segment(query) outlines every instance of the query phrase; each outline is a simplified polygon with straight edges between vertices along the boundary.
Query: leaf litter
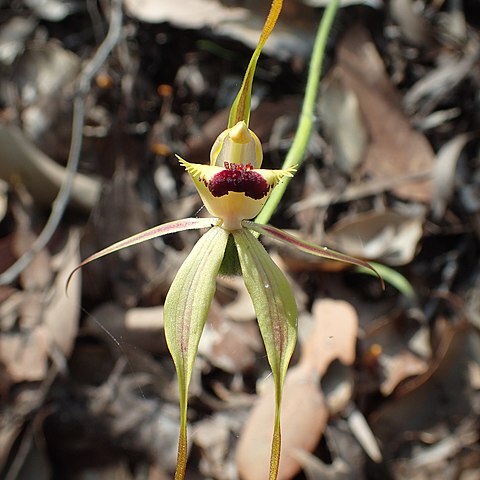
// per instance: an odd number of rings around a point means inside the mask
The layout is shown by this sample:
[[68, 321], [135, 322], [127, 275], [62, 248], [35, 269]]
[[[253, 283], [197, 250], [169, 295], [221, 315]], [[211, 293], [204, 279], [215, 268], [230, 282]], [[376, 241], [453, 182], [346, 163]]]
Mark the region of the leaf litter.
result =
[[[302, 236], [393, 267], [412, 287], [416, 295], [408, 299], [391, 288], [381, 294], [373, 279], [350, 269], [339, 270], [264, 241], [292, 282], [300, 310], [300, 342], [286, 381], [283, 418], [284, 448], [281, 478], [338, 479], [349, 478], [470, 479], [479, 471], [479, 355], [478, 286], [480, 218], [478, 152], [480, 70], [478, 64], [480, 18], [472, 0], [448, 9], [440, 2], [397, 0], [385, 5], [380, 2], [345, 2], [331, 38], [315, 130], [307, 155], [307, 167], [296, 176], [274, 221]], [[170, 478], [175, 465], [178, 419], [175, 376], [164, 343], [162, 307], [172, 276], [197, 238], [192, 232], [159, 241], [89, 267], [64, 296], [64, 276], [86, 253], [149, 225], [196, 213], [198, 200], [172, 155], [178, 153], [203, 164], [212, 141], [224, 125], [229, 102], [243, 71], [268, 3], [197, 0], [184, 4], [124, 1], [123, 35], [87, 94], [84, 148], [67, 215], [47, 245], [13, 283], [0, 287], [0, 476], [7, 479], [50, 478]], [[74, 82], [83, 63], [93, 54], [109, 22], [105, 11], [92, 4], [24, 1], [1, 6], [0, 57], [0, 179], [0, 264], [4, 270], [29, 248], [45, 221], [66, 172]], [[268, 368], [251, 306], [238, 279], [221, 278], [192, 379], [189, 478], [266, 478], [261, 468], [272, 426], [267, 374]], [[259, 66], [251, 120], [265, 145], [266, 164], [280, 165], [293, 138], [312, 38], [325, 1], [290, 2]]]

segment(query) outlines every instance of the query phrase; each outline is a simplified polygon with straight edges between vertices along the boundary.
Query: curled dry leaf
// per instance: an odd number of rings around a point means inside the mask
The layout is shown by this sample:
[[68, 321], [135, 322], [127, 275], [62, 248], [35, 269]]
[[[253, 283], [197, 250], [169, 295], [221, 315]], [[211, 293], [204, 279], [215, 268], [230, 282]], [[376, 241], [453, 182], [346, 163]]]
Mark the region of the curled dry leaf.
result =
[[[434, 162], [434, 153], [428, 141], [423, 135], [412, 128], [401, 107], [398, 94], [388, 77], [382, 60], [366, 29], [360, 26], [349, 29], [339, 45], [336, 64], [337, 74], [346, 86], [356, 93], [368, 131], [370, 139], [363, 168], [364, 173], [374, 178], [391, 178], [430, 171]], [[409, 181], [392, 189], [398, 197], [412, 200], [429, 201], [431, 197], [431, 181], [422, 179], [421, 181]]]
[[456, 177], [455, 172], [458, 160], [462, 151], [466, 144], [472, 137], [467, 134], [459, 134], [449, 141], [438, 151], [435, 165], [433, 173], [433, 185], [434, 189], [431, 203], [433, 216], [438, 220], [444, 214], [448, 201], [453, 193]]
[[[353, 307], [344, 301], [324, 300], [315, 303], [313, 310], [314, 321], [310, 332], [305, 337], [302, 343], [301, 357], [298, 365], [288, 371], [285, 382], [282, 404], [282, 449], [278, 480], [288, 480], [300, 471], [301, 465], [296, 454], [300, 451], [313, 451], [323, 433], [330, 413], [324, 395], [320, 389], [320, 379], [333, 361], [338, 360], [345, 365], [351, 365], [355, 358], [355, 349], [358, 325], [358, 317]], [[273, 412], [271, 407], [274, 397], [273, 384], [270, 384], [259, 398], [241, 434], [237, 452], [237, 462], [240, 474], [246, 480], [263, 480], [268, 477], [268, 460], [270, 452], [270, 439], [273, 422]], [[336, 401], [335, 409], [342, 409]], [[338, 378], [338, 383], [344, 382], [344, 378]], [[346, 398], [345, 406], [351, 398]], [[339, 390], [332, 388], [332, 392]]]
[[327, 241], [340, 250], [347, 251], [354, 256], [382, 262], [391, 265], [403, 265], [409, 263], [415, 256], [418, 243], [422, 236], [423, 230], [423, 215], [416, 215], [410, 216], [390, 210], [382, 212], [368, 212], [348, 217], [336, 223], [327, 233]]
[[319, 98], [319, 106], [320, 116], [333, 146], [336, 164], [343, 172], [350, 174], [356, 169], [364, 158], [368, 141], [368, 134], [360, 108], [358, 99], [354, 91], [346, 86], [342, 80], [341, 74], [334, 68], [322, 83], [322, 91]]

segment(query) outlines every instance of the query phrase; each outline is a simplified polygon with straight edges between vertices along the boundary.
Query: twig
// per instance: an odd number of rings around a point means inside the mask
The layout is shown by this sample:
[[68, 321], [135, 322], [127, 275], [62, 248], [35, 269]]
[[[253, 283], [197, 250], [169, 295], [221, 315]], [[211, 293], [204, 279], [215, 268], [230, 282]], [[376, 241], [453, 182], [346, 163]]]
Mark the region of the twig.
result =
[[85, 99], [89, 91], [92, 79], [104, 63], [120, 38], [122, 22], [122, 0], [112, 0], [108, 33], [91, 60], [86, 64], [79, 77], [78, 86], [74, 101], [72, 125], [72, 134], [68, 159], [66, 168], [67, 174], [63, 183], [52, 205], [52, 209], [46, 225], [29, 250], [22, 255], [13, 265], [0, 275], [0, 285], [8, 284], [14, 281], [40, 251], [47, 245], [57, 228], [63, 216], [71, 194], [74, 178], [77, 172], [83, 139], [83, 131], [85, 115]]

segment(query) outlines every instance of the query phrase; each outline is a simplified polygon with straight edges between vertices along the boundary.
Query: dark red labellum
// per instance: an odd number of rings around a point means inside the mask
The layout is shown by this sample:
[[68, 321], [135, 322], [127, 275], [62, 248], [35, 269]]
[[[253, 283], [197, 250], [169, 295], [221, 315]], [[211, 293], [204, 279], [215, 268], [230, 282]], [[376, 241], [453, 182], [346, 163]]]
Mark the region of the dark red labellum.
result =
[[214, 175], [208, 183], [208, 188], [214, 197], [220, 197], [232, 192], [244, 193], [247, 196], [254, 199], [260, 199], [265, 197], [268, 193], [270, 187], [264, 178], [258, 173], [254, 171], [252, 164], [243, 165], [225, 162], [225, 169]]

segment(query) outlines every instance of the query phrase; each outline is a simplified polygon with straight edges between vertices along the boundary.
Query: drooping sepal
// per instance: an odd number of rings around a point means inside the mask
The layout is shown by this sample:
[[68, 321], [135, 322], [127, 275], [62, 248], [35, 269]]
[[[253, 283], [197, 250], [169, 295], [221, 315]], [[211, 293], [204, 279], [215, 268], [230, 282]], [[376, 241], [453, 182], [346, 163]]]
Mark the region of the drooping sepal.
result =
[[269, 361], [272, 370], [275, 387], [275, 419], [273, 427], [273, 433], [269, 479], [273, 480], [277, 478], [281, 449], [280, 412], [282, 393], [285, 376], [296, 343], [297, 323], [297, 309], [292, 290], [287, 280], [282, 272], [269, 256], [262, 245], [248, 229], [242, 229], [232, 233], [236, 244], [243, 277], [248, 291], [252, 299]]
[[277, 240], [285, 244], [296, 248], [304, 252], [315, 256], [350, 264], [365, 268], [375, 274], [380, 280], [383, 287], [384, 284], [383, 280], [379, 273], [367, 262], [330, 249], [326, 247], [317, 245], [313, 243], [303, 240], [284, 231], [269, 225], [261, 225], [251, 221], [245, 220], [241, 224], [246, 228], [252, 230], [260, 234], [268, 236]]
[[70, 274], [66, 283], [66, 290], [67, 290], [72, 277], [79, 269], [95, 260], [125, 248], [130, 247], [149, 240], [162, 236], [186, 230], [208, 228], [218, 225], [221, 222], [216, 218], [187, 218], [162, 224], [136, 234], [113, 244], [93, 254], [81, 262]]
[[164, 324], [166, 341], [175, 365], [178, 379], [180, 403], [180, 431], [178, 451], [177, 469], [175, 479], [180, 480], [184, 478], [187, 459], [187, 419], [188, 389], [200, 339], [216, 288], [216, 278], [224, 255], [229, 233], [220, 227], [213, 227], [204, 235], [199, 240], [180, 268], [167, 295], [164, 306]]

